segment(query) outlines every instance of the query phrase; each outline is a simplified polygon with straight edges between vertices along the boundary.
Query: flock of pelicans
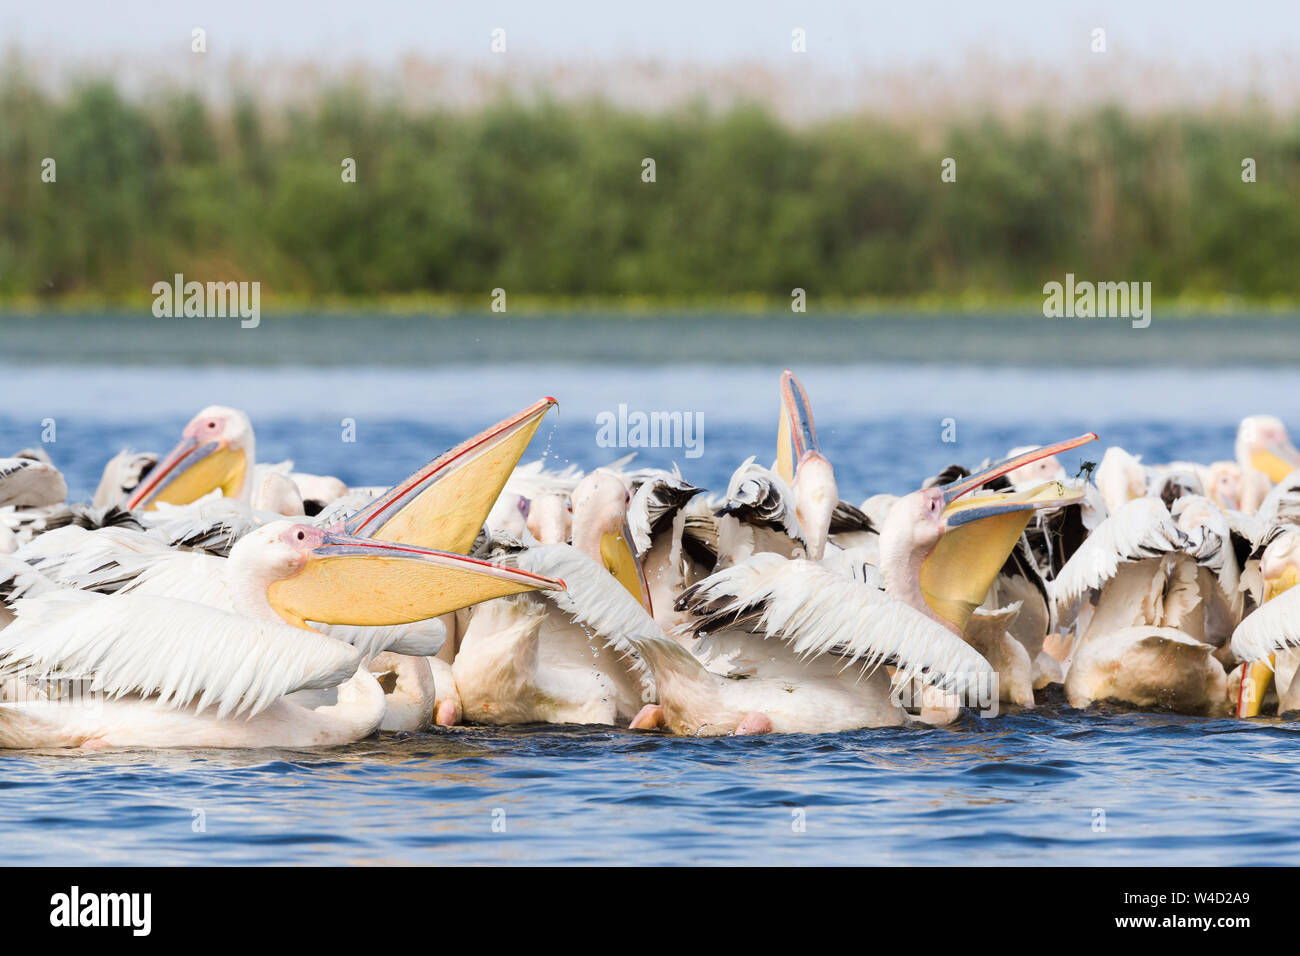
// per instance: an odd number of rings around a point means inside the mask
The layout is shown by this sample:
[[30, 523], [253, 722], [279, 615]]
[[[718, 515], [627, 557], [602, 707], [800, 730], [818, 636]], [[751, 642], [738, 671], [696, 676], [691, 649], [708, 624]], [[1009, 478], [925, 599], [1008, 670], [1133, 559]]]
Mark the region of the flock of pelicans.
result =
[[789, 371], [782, 376], [775, 463], [743, 462], [723, 495], [708, 495], [674, 471], [630, 468], [630, 458], [586, 474], [518, 463], [554, 400], [547, 398], [454, 448], [386, 491], [256, 462], [253, 428], [243, 412], [215, 405], [198, 413], [168, 456], [122, 452], [108, 463], [92, 504], [67, 504], [64, 479], [40, 450], [0, 460], [0, 747], [302, 747], [356, 742], [379, 729], [417, 731], [436, 725], [540, 722], [615, 725], [693, 735], [816, 732], [957, 719], [964, 706], [1029, 708], [1056, 683], [1074, 708], [1094, 701], [1218, 717], [1300, 709], [1300, 455], [1278, 419], [1257, 415], [1240, 423], [1234, 461], [1149, 465], [1113, 446], [1091, 476], [1068, 478], [1056, 455], [1097, 439], [1093, 433], [1043, 447], [1020, 448], [973, 471], [954, 465], [905, 496], [875, 495], [856, 507], [840, 499], [832, 466], [819, 449], [808, 396]]

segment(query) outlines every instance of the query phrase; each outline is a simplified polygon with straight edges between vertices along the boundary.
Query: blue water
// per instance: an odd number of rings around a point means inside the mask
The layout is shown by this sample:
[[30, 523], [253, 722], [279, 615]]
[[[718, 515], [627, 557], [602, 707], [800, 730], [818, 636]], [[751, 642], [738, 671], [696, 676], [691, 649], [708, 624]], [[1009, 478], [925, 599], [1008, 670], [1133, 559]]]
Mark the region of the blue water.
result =
[[[1300, 725], [1273, 721], [1211, 721], [1165, 715], [1069, 711], [1058, 699], [1032, 714], [966, 719], [949, 729], [893, 729], [807, 737], [679, 739], [600, 728], [454, 729], [410, 736], [381, 735], [352, 746], [324, 751], [0, 753], [0, 863], [864, 863], [1167, 864], [1300, 863]], [[595, 415], [607, 409], [678, 410], [704, 415], [704, 441], [697, 459], [679, 449], [639, 449], [638, 462], [681, 465], [686, 476], [717, 490], [745, 456], [772, 457], [776, 416], [775, 382], [785, 355], [735, 365], [532, 362], [306, 368], [147, 363], [127, 368], [44, 358], [0, 366], [0, 453], [37, 442], [52, 418], [56, 441], [45, 446], [79, 497], [93, 490], [104, 461], [122, 445], [165, 451], [189, 416], [209, 401], [240, 405], [253, 415], [260, 459], [294, 458], [301, 469], [337, 474], [351, 483], [390, 484], [455, 442], [547, 393], [562, 403], [527, 455], [591, 468], [628, 452], [596, 443]], [[1070, 457], [1069, 467], [1117, 442], [1151, 460], [1230, 458], [1236, 422], [1246, 413], [1276, 411], [1300, 431], [1300, 399], [1285, 368], [1164, 369], [1023, 363], [979, 367], [952, 359], [941, 364], [823, 363], [799, 367], [844, 496], [855, 501], [877, 491], [905, 492], [950, 461], [975, 462], [1017, 446], [1097, 430], [1103, 441]], [[356, 420], [356, 443], [339, 440], [344, 417]], [[942, 442], [944, 419], [953, 419], [958, 441]]]
[[868, 864], [1295, 864], [1300, 855], [1295, 819], [1300, 797], [1300, 725], [1206, 720], [1163, 715], [1049, 712], [984, 721], [972, 717], [956, 729], [889, 729], [828, 735], [705, 739], [672, 738], [600, 728], [464, 728], [400, 737], [390, 734], [329, 751], [170, 752], [55, 755], [5, 754], [0, 760], [0, 863], [91, 864], [707, 863]]

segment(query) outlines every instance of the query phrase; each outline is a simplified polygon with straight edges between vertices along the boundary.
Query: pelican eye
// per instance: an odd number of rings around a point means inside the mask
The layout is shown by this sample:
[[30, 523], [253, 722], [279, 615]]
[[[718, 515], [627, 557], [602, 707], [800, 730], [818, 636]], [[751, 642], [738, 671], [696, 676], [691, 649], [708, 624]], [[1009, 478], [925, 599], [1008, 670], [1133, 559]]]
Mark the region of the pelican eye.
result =
[[297, 539], [300, 541], [305, 540], [305, 533], [300, 529], [297, 533]]

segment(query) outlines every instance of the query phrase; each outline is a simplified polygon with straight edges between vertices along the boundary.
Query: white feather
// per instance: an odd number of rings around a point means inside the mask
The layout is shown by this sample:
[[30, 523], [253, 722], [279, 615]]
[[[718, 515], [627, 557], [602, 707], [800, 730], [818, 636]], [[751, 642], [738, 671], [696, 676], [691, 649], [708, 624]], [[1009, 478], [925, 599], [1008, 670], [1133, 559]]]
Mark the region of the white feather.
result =
[[1051, 593], [1058, 606], [1065, 607], [1093, 588], [1099, 587], [1115, 575], [1120, 565], [1180, 550], [1186, 542], [1186, 536], [1179, 529], [1161, 500], [1145, 496], [1129, 501], [1113, 513], [1092, 532], [1050, 584]]
[[726, 498], [726, 508], [751, 507], [767, 520], [776, 523], [792, 539], [802, 541], [802, 534], [795, 511], [795, 495], [790, 486], [775, 472], [756, 463], [755, 457], [751, 456], [736, 469], [729, 482]]
[[897, 682], [916, 679], [960, 694], [992, 674], [991, 665], [959, 637], [925, 615], [880, 590], [805, 560], [789, 560], [775, 554], [759, 553], [744, 562], [722, 570], [692, 588], [694, 602], [709, 604], [709, 612], [723, 616], [761, 607], [758, 628], [766, 637], [783, 641], [804, 660], [831, 652], [850, 661], [861, 661], [869, 671], [888, 661], [898, 664]]
[[215, 705], [219, 719], [232, 714], [256, 715], [284, 695], [299, 690], [332, 687], [352, 677], [359, 664], [359, 654], [347, 644], [321, 634], [275, 622], [258, 621], [190, 602], [144, 595], [103, 596], [86, 592], [64, 591], [20, 600], [15, 605], [18, 620], [0, 632], [0, 676], [37, 680], [61, 677], [93, 677], [92, 690], [116, 697], [132, 694], [156, 698], [175, 709], [195, 702], [197, 713]]
[[1288, 648], [1300, 647], [1300, 588], [1291, 588], [1268, 601], [1244, 618], [1234, 631], [1231, 641], [1231, 649], [1238, 658], [1247, 661], [1263, 661], [1272, 655]]
[[656, 662], [702, 672], [704, 668], [678, 642], [667, 636], [655, 621], [616, 579], [584, 553], [568, 545], [556, 544], [538, 546], [502, 559], [524, 570], [565, 580], [566, 590], [541, 592], [544, 597], [579, 624], [590, 629], [623, 658], [626, 665], [641, 681], [648, 700], [656, 699], [655, 684], [646, 656], [652, 656]]

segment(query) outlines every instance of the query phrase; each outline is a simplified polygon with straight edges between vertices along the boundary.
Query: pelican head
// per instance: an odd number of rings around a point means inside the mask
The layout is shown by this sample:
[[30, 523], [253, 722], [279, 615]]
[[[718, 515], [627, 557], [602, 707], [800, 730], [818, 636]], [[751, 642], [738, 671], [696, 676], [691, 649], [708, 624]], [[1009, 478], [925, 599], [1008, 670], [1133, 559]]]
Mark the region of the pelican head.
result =
[[232, 549], [226, 571], [238, 609], [247, 613], [271, 611], [293, 626], [305, 627], [307, 621], [360, 626], [398, 625], [431, 618], [492, 598], [538, 589], [563, 590], [564, 582], [461, 555], [349, 535], [338, 528], [324, 528], [282, 520], [269, 523], [240, 539]]
[[599, 469], [583, 477], [572, 493], [572, 544], [601, 564], [652, 614], [649, 591], [640, 557], [636, 551], [627, 521], [627, 513], [631, 500], [631, 488], [621, 475], [607, 469]]
[[539, 543], [546, 544], [563, 544], [569, 542], [573, 518], [568, 502], [563, 495], [552, 493], [545, 493], [530, 500], [526, 517], [526, 525], [528, 530]]
[[1205, 493], [1223, 509], [1239, 510], [1241, 506], [1242, 470], [1235, 462], [1219, 461], [1210, 465], [1207, 472]]
[[302, 496], [297, 486], [289, 477], [274, 471], [267, 471], [261, 478], [250, 498], [251, 507], [257, 510], [287, 516], [304, 516], [306, 512]]
[[889, 591], [942, 623], [957, 634], [962, 634], [973, 610], [983, 602], [992, 583], [1035, 511], [1077, 502], [1083, 498], [1084, 488], [1051, 481], [1014, 493], [978, 491], [984, 485], [1000, 476], [1097, 439], [1091, 434], [1022, 453], [947, 485], [919, 490], [901, 498], [892, 507], [882, 527], [880, 545], [882, 573]]
[[224, 496], [247, 500], [250, 492], [249, 478], [254, 458], [254, 433], [247, 415], [237, 409], [214, 405], [204, 409], [185, 426], [180, 443], [146, 476], [127, 500], [127, 507], [152, 509], [159, 503], [188, 504], [218, 488]]
[[1277, 417], [1266, 415], [1257, 415], [1244, 418], [1238, 430], [1235, 448], [1237, 463], [1245, 470], [1253, 470], [1266, 474], [1273, 483], [1280, 482], [1291, 472], [1300, 467], [1300, 452], [1295, 448], [1283, 423]]
[[524, 533], [527, 528], [527, 519], [531, 505], [530, 499], [504, 490], [491, 508], [485, 522], [488, 528], [506, 533], [519, 540], [524, 540]]
[[[1065, 470], [1060, 461], [1055, 455], [1050, 455], [1008, 472], [1006, 477], [1017, 491], [1047, 481], [1064, 481], [1067, 477]], [[1014, 458], [1038, 450], [1038, 446], [1021, 446], [1008, 451], [1007, 458]]]
[[1117, 446], [1112, 446], [1106, 450], [1096, 471], [1096, 484], [1108, 511], [1113, 513], [1121, 508], [1128, 501], [1145, 496], [1147, 492], [1146, 470], [1141, 464], [1140, 456], [1134, 456]]
[[1260, 560], [1260, 571], [1264, 584], [1263, 600], [1268, 601], [1293, 587], [1300, 578], [1300, 532], [1287, 531], [1280, 534], [1267, 546]]
[[[598, 469], [583, 477], [572, 493], [572, 542], [575, 547], [599, 559], [600, 543], [603, 536], [621, 534], [631, 499], [631, 490], [620, 475], [610, 470]], [[531, 513], [535, 503], [529, 507]]]
[[839, 502], [839, 496], [832, 466], [818, 451], [808, 451], [800, 460], [794, 476], [795, 510], [807, 547], [807, 558], [813, 561], [820, 561], [823, 557], [833, 513]]
[[778, 427], [777, 456], [774, 471], [790, 485], [795, 495], [795, 511], [807, 548], [807, 557], [815, 562], [823, 558], [833, 513], [840, 500], [832, 466], [820, 451], [810, 401], [801, 383], [789, 369], [782, 373], [780, 385], [781, 400]]

